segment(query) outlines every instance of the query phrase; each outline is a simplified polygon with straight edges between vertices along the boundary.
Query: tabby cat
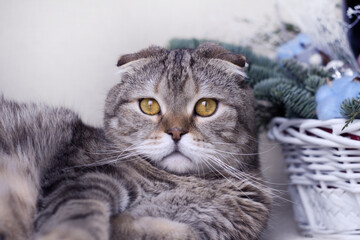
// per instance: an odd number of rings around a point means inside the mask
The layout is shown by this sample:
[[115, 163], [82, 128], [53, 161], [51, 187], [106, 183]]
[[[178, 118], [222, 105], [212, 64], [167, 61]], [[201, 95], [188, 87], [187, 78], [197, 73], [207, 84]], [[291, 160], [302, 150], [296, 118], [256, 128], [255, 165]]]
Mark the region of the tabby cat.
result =
[[0, 97], [0, 230], [1, 240], [36, 239], [104, 240], [109, 239], [162, 239], [166, 240], [187, 239], [258, 239], [266, 224], [269, 213], [270, 195], [268, 188], [262, 183], [259, 171], [252, 91], [244, 82], [245, 57], [231, 53], [215, 44], [206, 43], [193, 50], [186, 49], [168, 50], [157, 47], [151, 47], [134, 54], [122, 56], [118, 62], [121, 72], [120, 82], [111, 89], [106, 100], [103, 129], [87, 126], [71, 110], [37, 105], [16, 103]]

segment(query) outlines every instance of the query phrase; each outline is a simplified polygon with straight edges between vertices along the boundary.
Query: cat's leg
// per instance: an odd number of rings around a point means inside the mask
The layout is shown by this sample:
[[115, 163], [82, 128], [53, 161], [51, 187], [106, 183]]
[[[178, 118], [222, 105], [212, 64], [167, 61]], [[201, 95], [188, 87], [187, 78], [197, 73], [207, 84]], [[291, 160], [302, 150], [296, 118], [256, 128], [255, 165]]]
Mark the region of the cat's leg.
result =
[[101, 201], [95, 200], [90, 200], [80, 199], [78, 200], [73, 200], [62, 205], [59, 210], [44, 223], [39, 230], [35, 239], [40, 240], [75, 240], [108, 239], [110, 210], [108, 205]]
[[24, 164], [26, 157], [15, 154], [8, 154], [0, 153], [0, 240], [25, 240], [31, 235], [33, 216], [35, 212], [36, 199], [38, 194], [36, 181], [30, 173], [28, 165]]
[[122, 184], [106, 174], [98, 173], [88, 173], [73, 180], [64, 181], [59, 184], [55, 182], [51, 188], [57, 188], [54, 190], [50, 190], [42, 200], [42, 208], [37, 217], [35, 224], [35, 228], [36, 234], [34, 238], [38, 240], [96, 240], [109, 240], [110, 227], [110, 216], [114, 213], [122, 212], [128, 206], [128, 193], [126, 189]]
[[33, 104], [22, 104], [6, 100], [0, 94], [0, 240], [17, 240], [28, 239], [32, 233], [34, 217], [40, 181], [43, 172], [52, 164], [51, 161], [56, 153], [70, 142], [73, 136], [73, 131], [74, 127], [79, 125], [79, 119], [72, 111], [61, 108], [57, 109]]
[[209, 191], [207, 194], [202, 187], [198, 189], [193, 193], [198, 193], [189, 198], [196, 207], [190, 208], [185, 205], [184, 208], [176, 212], [174, 219], [183, 221], [196, 229], [200, 236], [200, 239], [213, 240], [229, 240], [233, 239], [240, 240], [258, 240], [266, 225], [269, 215], [271, 199], [270, 198], [270, 191], [265, 185], [254, 182], [250, 179], [242, 181], [237, 179], [232, 182], [226, 181], [216, 187], [216, 191]]
[[116, 216], [111, 219], [111, 240], [195, 240], [199, 239], [197, 232], [190, 226], [186, 224], [170, 220], [165, 218], [155, 217], [146, 217], [134, 218], [128, 213], [123, 213]]

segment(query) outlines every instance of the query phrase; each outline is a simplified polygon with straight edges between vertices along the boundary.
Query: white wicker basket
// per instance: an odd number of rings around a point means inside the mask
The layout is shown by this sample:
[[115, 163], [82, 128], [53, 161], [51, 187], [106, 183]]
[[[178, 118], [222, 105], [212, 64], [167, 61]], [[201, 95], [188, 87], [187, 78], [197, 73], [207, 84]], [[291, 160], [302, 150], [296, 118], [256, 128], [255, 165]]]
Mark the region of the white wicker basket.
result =
[[342, 131], [345, 119], [334, 119], [326, 121], [303, 119], [274, 118], [270, 124], [268, 134], [271, 139], [279, 141], [282, 145], [290, 181], [289, 190], [293, 203], [295, 219], [300, 229], [304, 235], [316, 236], [317, 235], [326, 236], [325, 240], [330, 238], [343, 239], [360, 239], [360, 120], [355, 121]]

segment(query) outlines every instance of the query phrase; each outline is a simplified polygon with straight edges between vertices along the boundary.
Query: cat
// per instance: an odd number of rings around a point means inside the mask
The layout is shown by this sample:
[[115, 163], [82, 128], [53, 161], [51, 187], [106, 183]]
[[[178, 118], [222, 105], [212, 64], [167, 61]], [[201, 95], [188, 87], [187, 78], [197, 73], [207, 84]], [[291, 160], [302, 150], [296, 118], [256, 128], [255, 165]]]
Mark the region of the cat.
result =
[[270, 190], [263, 183], [259, 168], [257, 149], [257, 132], [254, 117], [254, 101], [252, 90], [246, 85], [244, 69], [246, 60], [244, 56], [231, 53], [214, 43], [205, 43], [194, 49], [183, 49], [169, 50], [158, 47], [150, 47], [139, 52], [122, 56], [117, 63], [121, 75], [119, 83], [110, 90], [106, 99], [103, 128], [95, 128], [84, 124], [74, 112], [65, 108], [53, 108], [41, 105], [17, 103], [0, 96], [0, 240], [32, 239], [42, 240], [63, 239], [161, 239], [165, 240], [188, 239], [258, 239], [267, 222], [270, 210], [271, 196]]

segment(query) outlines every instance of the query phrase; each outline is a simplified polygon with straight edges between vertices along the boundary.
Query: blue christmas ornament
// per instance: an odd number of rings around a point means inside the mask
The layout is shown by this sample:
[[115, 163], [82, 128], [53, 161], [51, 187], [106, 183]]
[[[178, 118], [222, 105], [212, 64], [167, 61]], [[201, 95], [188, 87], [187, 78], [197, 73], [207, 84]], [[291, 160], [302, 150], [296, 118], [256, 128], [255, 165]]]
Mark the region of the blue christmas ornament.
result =
[[315, 96], [317, 105], [316, 110], [318, 119], [322, 120], [326, 120], [334, 118], [343, 118], [340, 112], [340, 108], [341, 104], [345, 99], [350, 98], [354, 98], [358, 96], [360, 92], [360, 80], [359, 82], [360, 76], [358, 75], [354, 75], [352, 76], [344, 76], [333, 81], [331, 83], [330, 79], [327, 84], [319, 88]]
[[312, 44], [310, 39], [307, 35], [303, 34], [299, 34], [293, 39], [283, 44], [277, 48], [277, 57], [279, 61], [286, 59], [295, 59], [299, 61], [308, 65], [325, 65], [331, 60], [329, 55], [323, 50], [317, 47]]
[[292, 58], [294, 58], [302, 53], [307, 49], [308, 49], [311, 44], [311, 42], [308, 36], [304, 34], [298, 34], [294, 39], [290, 41], [285, 43], [277, 48], [277, 58], [280, 60]]

